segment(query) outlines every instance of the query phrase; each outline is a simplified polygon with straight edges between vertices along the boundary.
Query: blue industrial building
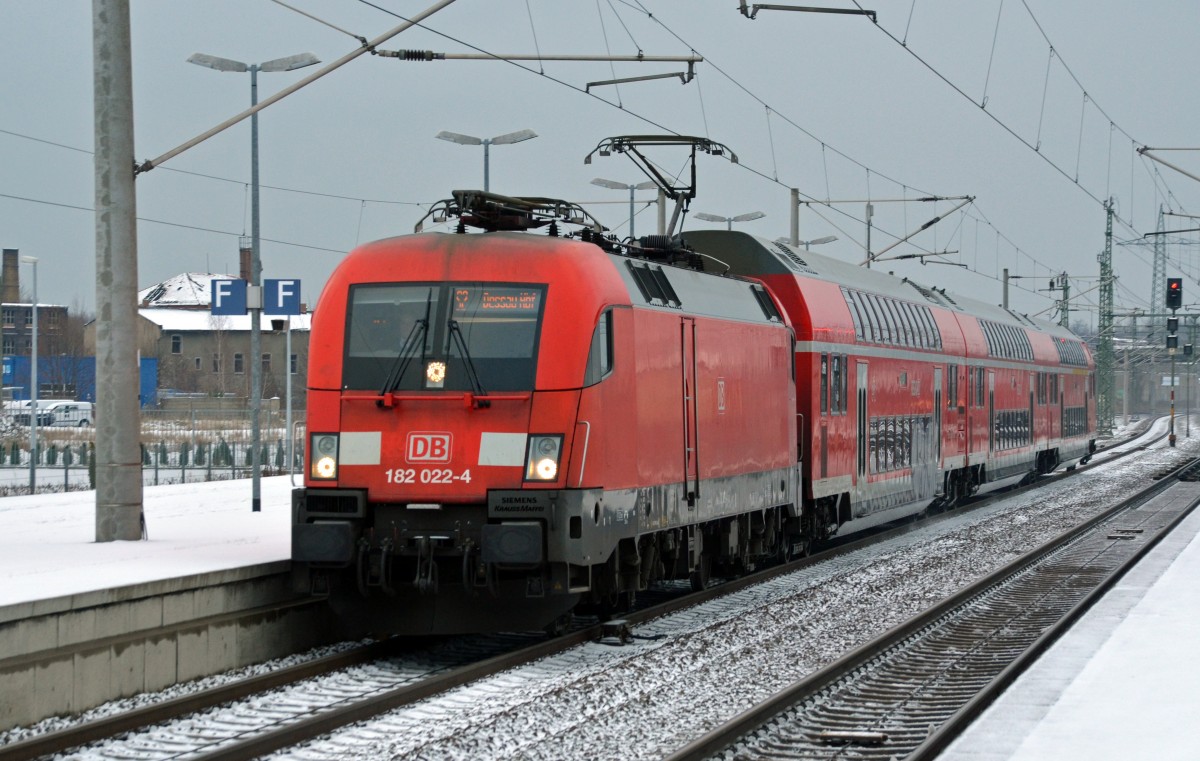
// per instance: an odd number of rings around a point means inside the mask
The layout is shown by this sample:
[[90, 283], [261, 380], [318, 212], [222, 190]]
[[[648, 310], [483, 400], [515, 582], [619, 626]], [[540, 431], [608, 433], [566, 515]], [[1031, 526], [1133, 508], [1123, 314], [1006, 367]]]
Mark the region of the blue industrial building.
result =
[[[38, 364], [39, 399], [56, 398], [95, 402], [95, 357], [40, 356]], [[3, 356], [2, 375], [6, 399], [21, 401], [30, 399], [30, 358], [26, 356]], [[141, 407], [155, 406], [157, 402], [158, 360], [154, 358], [141, 358], [140, 364], [139, 403]]]

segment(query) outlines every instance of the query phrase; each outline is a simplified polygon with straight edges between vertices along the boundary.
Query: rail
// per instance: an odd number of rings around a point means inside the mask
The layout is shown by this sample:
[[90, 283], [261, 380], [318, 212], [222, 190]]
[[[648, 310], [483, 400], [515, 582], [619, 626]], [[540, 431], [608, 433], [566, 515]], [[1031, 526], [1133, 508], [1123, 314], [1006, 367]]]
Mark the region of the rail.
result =
[[[1042, 545], [815, 673], [810, 674], [669, 756], [669, 761], [707, 759], [735, 746], [754, 756], [754, 742], [761, 741], [779, 751], [801, 756], [837, 745], [854, 745], [858, 754], [923, 761], [934, 758], [951, 740], [1125, 573], [1200, 502], [1200, 492], [1193, 487], [1180, 497], [1184, 506], [1165, 505], [1158, 514], [1140, 514], [1143, 521], [1154, 528], [1116, 529], [1112, 535], [1099, 536], [1098, 529], [1162, 494], [1198, 463], [1194, 458], [1139, 493]], [[1011, 649], [1013, 640], [1022, 643], [1018, 653], [1002, 658], [985, 649], [985, 644]], [[1078, 541], [1088, 564], [1074, 565], [1067, 548]], [[1118, 540], [1140, 535], [1147, 531], [1137, 549]], [[1044, 563], [1050, 581], [1039, 587], [1038, 566]], [[1115, 550], [1105, 553], [1086, 542], [1093, 538]], [[1068, 592], [1069, 605], [1053, 598], [1052, 590]], [[964, 688], [981, 675], [987, 679], [981, 687]], [[1023, 619], [1033, 619], [1025, 632], [1019, 632]], [[1055, 611], [1050, 623], [1039, 617], [1049, 615], [1043, 609]], [[821, 711], [807, 711], [804, 706], [818, 704]], [[988, 639], [995, 630], [1004, 634]], [[988, 619], [998, 613], [1009, 617]]]

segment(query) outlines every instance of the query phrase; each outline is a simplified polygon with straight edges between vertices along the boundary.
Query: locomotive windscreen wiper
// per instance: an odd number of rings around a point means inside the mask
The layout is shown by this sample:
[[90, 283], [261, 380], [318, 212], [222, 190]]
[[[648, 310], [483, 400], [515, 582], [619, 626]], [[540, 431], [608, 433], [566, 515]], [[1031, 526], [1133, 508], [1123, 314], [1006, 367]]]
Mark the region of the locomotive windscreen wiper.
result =
[[425, 337], [428, 331], [431, 308], [433, 288], [430, 288], [427, 297], [424, 318], [416, 320], [399, 353], [393, 362], [380, 392], [381, 396], [394, 390], [399, 384], [419, 344], [421, 348], [421, 358], [423, 366], [425, 357]]
[[454, 342], [464, 362], [473, 393], [477, 396], [482, 396], [486, 395], [473, 363], [460, 327], [458, 321], [451, 318], [447, 322], [451, 338]]

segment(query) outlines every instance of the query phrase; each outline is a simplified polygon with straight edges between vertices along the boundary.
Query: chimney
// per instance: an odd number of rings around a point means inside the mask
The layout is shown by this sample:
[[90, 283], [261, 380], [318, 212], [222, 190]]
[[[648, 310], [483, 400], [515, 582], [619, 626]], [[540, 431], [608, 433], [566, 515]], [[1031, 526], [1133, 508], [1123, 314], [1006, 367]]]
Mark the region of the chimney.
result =
[[21, 302], [19, 275], [19, 249], [3, 249], [2, 258], [2, 264], [0, 264], [0, 301], [13, 304]]
[[251, 260], [252, 256], [251, 239], [245, 235], [239, 238], [239, 277], [247, 282], [251, 282]]

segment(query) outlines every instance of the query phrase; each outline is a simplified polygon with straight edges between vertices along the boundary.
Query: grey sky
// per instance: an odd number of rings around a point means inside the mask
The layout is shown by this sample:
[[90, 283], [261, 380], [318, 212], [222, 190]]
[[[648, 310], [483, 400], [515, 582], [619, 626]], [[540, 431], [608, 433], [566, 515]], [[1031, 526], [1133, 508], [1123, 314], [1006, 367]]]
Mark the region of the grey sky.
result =
[[[862, 3], [879, 14], [879, 29], [864, 17], [761, 11], [753, 22], [738, 13], [736, 0], [460, 0], [426, 22], [449, 38], [414, 28], [382, 47], [492, 53], [702, 55], [695, 81], [662, 80], [583, 91], [589, 81], [679, 71], [682, 64], [408, 62], [366, 55], [267, 110], [260, 119], [264, 277], [300, 277], [310, 305], [336, 261], [356, 243], [409, 232], [426, 207], [455, 189], [482, 187], [482, 149], [433, 139], [441, 129], [487, 137], [529, 127], [538, 139], [491, 149], [492, 191], [614, 203], [589, 208], [620, 235], [627, 231], [627, 195], [588, 184], [594, 176], [635, 183], [646, 178], [623, 156], [582, 160], [605, 136], [670, 132], [707, 136], [734, 149], [742, 163], [703, 156], [693, 211], [731, 216], [760, 209], [767, 217], [738, 227], [773, 239], [789, 232], [788, 187], [822, 200], [972, 194], [977, 203], [889, 252], [959, 251], [946, 257], [973, 270], [900, 261], [876, 266], [999, 303], [1001, 267], [1034, 280], [1013, 281], [1013, 307], [1034, 314], [1052, 306], [1045, 290], [1052, 272], [1069, 271], [1076, 294], [1094, 286], [1105, 223], [1098, 199], [1111, 195], [1123, 220], [1115, 234], [1124, 241], [1155, 229], [1158, 205], [1200, 214], [1200, 183], [1136, 156], [1135, 145], [1200, 147], [1194, 76], [1200, 69], [1200, 5], [1187, 1], [992, 0], [972, 4], [943, 0]], [[93, 205], [92, 156], [17, 136], [92, 150], [91, 3], [0, 1], [0, 245], [39, 257], [39, 300], [90, 307], [94, 301], [94, 226]], [[132, 2], [137, 160], [153, 158], [247, 107], [250, 76], [205, 69], [185, 62], [196, 51], [253, 63], [307, 51], [329, 63], [358, 46], [356, 40], [267, 0]], [[139, 284], [143, 287], [182, 271], [236, 271], [237, 235], [249, 231], [249, 121], [139, 177]], [[379, 8], [351, 0], [288, 0], [290, 4], [368, 39], [396, 25], [432, 4], [427, 0], [379, 0]], [[801, 238], [840, 236], [820, 251], [852, 262], [863, 259], [863, 204], [802, 210]], [[1115, 250], [1118, 308], [1148, 307], [1150, 248], [1121, 246]], [[955, 204], [876, 204], [872, 248], [878, 250]], [[1196, 300], [1199, 246], [1171, 246], [1168, 275], [1184, 275], [1188, 304]], [[987, 95], [986, 110], [1041, 151], [1036, 154], [907, 51], [920, 56], [977, 102]], [[310, 70], [259, 75], [260, 99], [306, 75]], [[1200, 174], [1200, 153], [1170, 153], [1162, 156]], [[682, 168], [680, 154], [653, 154], [671, 172]], [[1167, 217], [1167, 229], [1200, 227], [1200, 220]], [[639, 215], [637, 232], [652, 231], [654, 213]], [[1095, 292], [1079, 297], [1078, 309], [1095, 305]], [[1055, 46], [1054, 60], [1033, 18]], [[1088, 92], [1085, 99], [1062, 61]]]

